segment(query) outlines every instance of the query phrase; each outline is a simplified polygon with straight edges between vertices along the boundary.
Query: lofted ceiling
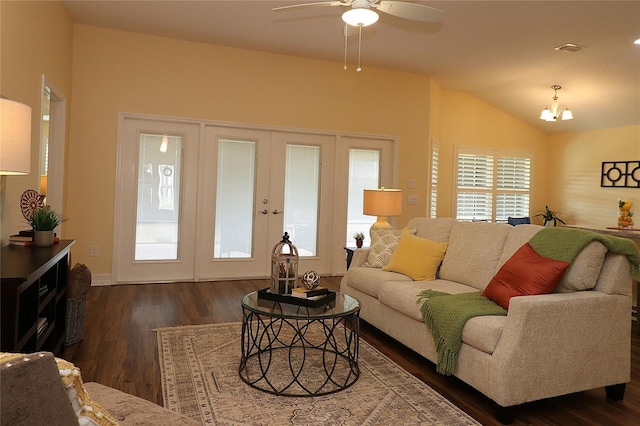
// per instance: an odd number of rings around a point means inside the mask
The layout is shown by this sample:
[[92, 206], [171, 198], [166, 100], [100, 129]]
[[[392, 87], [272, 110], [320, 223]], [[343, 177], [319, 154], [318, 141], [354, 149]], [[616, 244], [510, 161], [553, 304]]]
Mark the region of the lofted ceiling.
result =
[[[362, 30], [362, 73], [373, 67], [404, 71], [432, 76], [444, 89], [464, 91], [548, 133], [580, 131], [640, 124], [640, 46], [632, 43], [640, 37], [640, 1], [460, 1], [413, 1], [445, 11], [440, 23], [416, 22], [381, 13], [379, 22]], [[255, 50], [333, 61], [342, 69], [344, 57], [344, 25], [340, 17], [344, 7], [310, 7], [273, 12], [273, 7], [314, 1], [257, 1], [235, 0], [231, 1], [147, 0], [127, 1], [65, 0], [73, 22], [135, 32]], [[559, 101], [571, 109], [575, 119], [568, 121], [546, 122], [539, 119], [540, 111], [553, 100], [553, 83], [563, 87], [558, 93]], [[357, 35], [349, 38], [348, 72], [357, 72]], [[575, 53], [553, 50], [567, 42], [587, 47]]]

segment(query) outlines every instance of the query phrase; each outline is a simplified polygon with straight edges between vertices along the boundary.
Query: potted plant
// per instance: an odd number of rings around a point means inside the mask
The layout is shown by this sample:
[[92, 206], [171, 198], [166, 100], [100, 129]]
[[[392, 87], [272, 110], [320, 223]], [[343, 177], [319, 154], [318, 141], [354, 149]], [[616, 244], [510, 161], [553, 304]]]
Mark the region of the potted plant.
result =
[[48, 206], [34, 210], [32, 216], [27, 222], [32, 228], [34, 232], [34, 242], [36, 246], [52, 246], [54, 239], [54, 229], [59, 225], [67, 220], [60, 214], [53, 210]]
[[356, 244], [357, 248], [361, 248], [363, 244], [363, 241], [365, 237], [363, 233], [362, 232], [358, 232], [354, 234], [353, 237], [356, 241]]
[[557, 224], [557, 222], [559, 222], [563, 224], [567, 224], [564, 221], [557, 216], [557, 212], [555, 211], [550, 210], [548, 206], [545, 206], [545, 212], [543, 213], [538, 214], [534, 217], [542, 217], [543, 219], [543, 225], [546, 226], [551, 223], [553, 223], [554, 228]]

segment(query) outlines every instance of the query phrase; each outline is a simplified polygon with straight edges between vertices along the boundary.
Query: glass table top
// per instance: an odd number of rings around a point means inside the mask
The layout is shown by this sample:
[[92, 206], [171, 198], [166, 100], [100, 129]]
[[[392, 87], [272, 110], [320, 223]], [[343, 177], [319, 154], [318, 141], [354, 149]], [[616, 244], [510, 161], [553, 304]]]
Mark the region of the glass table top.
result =
[[[359, 301], [354, 297], [338, 292], [334, 301], [329, 302], [328, 304], [317, 307], [308, 307], [282, 302], [280, 302], [259, 298], [257, 290], [244, 296], [242, 300], [242, 307], [258, 314], [262, 314], [273, 317], [289, 318], [294, 319], [312, 319], [333, 318], [351, 315], [359, 311], [360, 307]], [[291, 296], [292, 300], [295, 297]]]

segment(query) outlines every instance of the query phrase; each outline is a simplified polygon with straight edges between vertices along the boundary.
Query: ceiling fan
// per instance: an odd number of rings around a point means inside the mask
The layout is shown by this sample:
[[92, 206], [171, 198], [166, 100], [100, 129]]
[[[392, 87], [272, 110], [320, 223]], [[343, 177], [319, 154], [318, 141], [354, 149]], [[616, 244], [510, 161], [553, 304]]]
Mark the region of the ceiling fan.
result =
[[444, 12], [438, 9], [418, 4], [401, 1], [387, 0], [344, 0], [342, 1], [330, 1], [298, 4], [273, 8], [274, 11], [282, 10], [301, 7], [334, 6], [350, 7], [350, 9], [343, 13], [342, 18], [345, 23], [354, 26], [367, 26], [375, 23], [378, 19], [377, 13], [372, 9], [402, 18], [425, 22], [439, 22]]
[[342, 14], [342, 19], [345, 23], [345, 52], [344, 69], [347, 69], [346, 61], [347, 53], [347, 36], [348, 38], [347, 26], [350, 25], [359, 28], [358, 63], [356, 71], [361, 72], [360, 59], [362, 27], [371, 25], [378, 21], [379, 17], [375, 10], [395, 16], [406, 19], [425, 22], [439, 22], [444, 12], [438, 9], [418, 4], [400, 1], [388, 0], [344, 0], [340, 1], [329, 1], [298, 4], [273, 8], [273, 12], [295, 8], [325, 6], [336, 7], [334, 6], [348, 7], [349, 9]]

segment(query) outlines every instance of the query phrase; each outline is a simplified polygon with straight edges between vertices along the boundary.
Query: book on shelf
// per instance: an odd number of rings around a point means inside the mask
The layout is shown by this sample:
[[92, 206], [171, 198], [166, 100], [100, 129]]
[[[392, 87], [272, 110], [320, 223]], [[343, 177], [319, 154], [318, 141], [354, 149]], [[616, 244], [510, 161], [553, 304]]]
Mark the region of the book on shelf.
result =
[[17, 241], [9, 240], [9, 245], [18, 246], [33, 246], [35, 243], [32, 241]]
[[317, 287], [313, 289], [308, 289], [304, 287], [297, 287], [292, 290], [291, 295], [295, 297], [306, 298], [320, 297], [325, 295], [329, 293], [328, 289], [324, 287]]
[[39, 296], [40, 298], [45, 295], [49, 292], [48, 286], [46, 284], [39, 287]]
[[14, 235], [9, 236], [9, 241], [32, 241], [33, 239], [33, 237], [31, 236], [16, 234]]

